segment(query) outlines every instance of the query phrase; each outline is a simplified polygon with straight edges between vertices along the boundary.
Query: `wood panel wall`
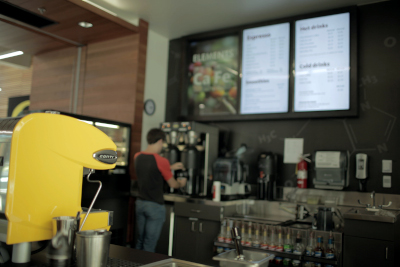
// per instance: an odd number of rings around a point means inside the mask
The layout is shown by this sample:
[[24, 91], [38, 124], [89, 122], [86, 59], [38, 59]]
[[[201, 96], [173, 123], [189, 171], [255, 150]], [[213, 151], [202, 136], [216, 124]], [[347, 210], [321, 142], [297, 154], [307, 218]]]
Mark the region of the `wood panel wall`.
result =
[[26, 69], [18, 68], [10, 66], [0, 64], [0, 88], [3, 88], [0, 92], [0, 118], [4, 118], [7, 117], [8, 105], [8, 100], [10, 97], [14, 97], [30, 95], [31, 89], [32, 72], [32, 68]]
[[135, 96], [137, 71], [137, 55], [139, 35], [138, 34], [88, 45], [87, 48], [84, 84], [80, 91], [83, 92], [83, 99], [79, 104], [82, 110], [82, 114], [106, 119], [119, 121], [127, 123], [134, 123]]
[[71, 112], [73, 87], [74, 83], [74, 74], [77, 57], [77, 48], [74, 47], [68, 48], [40, 54], [34, 57], [32, 65], [33, 70], [32, 79], [31, 101], [30, 110], [48, 109], [52, 109], [67, 112]]

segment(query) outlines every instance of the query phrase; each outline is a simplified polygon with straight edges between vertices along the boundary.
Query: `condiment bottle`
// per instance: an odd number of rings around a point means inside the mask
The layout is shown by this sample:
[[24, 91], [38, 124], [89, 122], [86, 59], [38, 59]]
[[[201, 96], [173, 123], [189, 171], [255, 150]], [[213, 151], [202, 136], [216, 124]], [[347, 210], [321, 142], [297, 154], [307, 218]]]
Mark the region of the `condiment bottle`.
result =
[[259, 248], [260, 246], [260, 242], [261, 244], [260, 240], [259, 231], [259, 224], [256, 223], [255, 225], [255, 229], [253, 239], [252, 246], [256, 248]]
[[315, 245], [314, 238], [314, 233], [312, 230], [310, 233], [308, 244], [306, 248], [306, 256], [314, 256], [314, 247], [315, 249], [314, 243]]
[[251, 247], [252, 243], [252, 224], [250, 221], [248, 224], [247, 240], [246, 238], [245, 243], [244, 245], [248, 247]]
[[232, 238], [230, 228], [231, 230], [231, 226], [229, 220], [226, 227], [225, 238], [224, 237], [225, 243], [232, 243]]
[[262, 250], [263, 249], [267, 249], [269, 248], [268, 235], [268, 227], [266, 224], [263, 229], [263, 234], [260, 246]]
[[271, 235], [269, 247], [269, 250], [271, 250], [275, 251], [276, 249], [275, 231], [275, 227], [273, 225], [271, 228]]
[[284, 246], [284, 251], [288, 253], [292, 253], [293, 251], [292, 241], [291, 239], [290, 228], [287, 229], [287, 234]]
[[334, 241], [332, 231], [330, 231], [328, 242], [327, 248], [326, 251], [326, 256], [324, 256], [328, 259], [334, 259], [335, 257]]
[[324, 257], [324, 253], [323, 240], [322, 236], [318, 236], [317, 240], [317, 244], [314, 250], [315, 254], [313, 255], [316, 257]]
[[224, 219], [221, 223], [220, 231], [217, 238], [218, 240], [218, 242], [225, 242], [225, 234], [226, 224], [226, 220]]
[[244, 246], [247, 238], [247, 231], [246, 231], [248, 226], [246, 225], [248, 224], [243, 221], [242, 223], [242, 227], [241, 234], [242, 234], [241, 245]]
[[296, 238], [296, 242], [295, 244], [293, 253], [297, 255], [302, 255], [304, 250], [304, 243], [303, 245], [302, 240], [300, 232], [298, 230]]
[[281, 227], [278, 231], [278, 242], [276, 247], [276, 251], [283, 252], [283, 245], [282, 236], [282, 232]]

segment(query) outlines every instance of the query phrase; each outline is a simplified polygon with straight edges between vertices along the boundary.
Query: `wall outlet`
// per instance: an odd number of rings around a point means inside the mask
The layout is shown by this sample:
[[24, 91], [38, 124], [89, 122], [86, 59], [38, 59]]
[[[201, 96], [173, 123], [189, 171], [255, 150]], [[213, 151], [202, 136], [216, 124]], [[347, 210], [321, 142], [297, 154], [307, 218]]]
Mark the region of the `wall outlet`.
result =
[[391, 188], [391, 176], [385, 176], [387, 175], [383, 176], [383, 188]]

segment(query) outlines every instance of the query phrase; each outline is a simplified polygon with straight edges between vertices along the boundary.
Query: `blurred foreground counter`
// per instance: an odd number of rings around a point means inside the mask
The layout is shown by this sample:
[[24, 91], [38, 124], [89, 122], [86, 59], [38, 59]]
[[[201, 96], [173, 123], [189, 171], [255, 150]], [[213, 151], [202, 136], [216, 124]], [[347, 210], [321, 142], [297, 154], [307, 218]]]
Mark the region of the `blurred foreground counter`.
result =
[[[153, 264], [158, 262], [167, 260], [171, 258], [171, 257], [161, 254], [148, 252], [130, 248], [114, 245], [110, 244], [109, 261], [107, 267], [122, 266], [131, 267], [142, 266], [146, 266], [152, 264], [149, 266], [158, 266]], [[29, 267], [45, 267], [47, 262], [46, 255], [46, 250], [45, 250], [31, 256], [31, 262]], [[22, 265], [13, 265], [9, 262], [3, 266], [24, 266]], [[197, 266], [196, 264], [192, 266]]]

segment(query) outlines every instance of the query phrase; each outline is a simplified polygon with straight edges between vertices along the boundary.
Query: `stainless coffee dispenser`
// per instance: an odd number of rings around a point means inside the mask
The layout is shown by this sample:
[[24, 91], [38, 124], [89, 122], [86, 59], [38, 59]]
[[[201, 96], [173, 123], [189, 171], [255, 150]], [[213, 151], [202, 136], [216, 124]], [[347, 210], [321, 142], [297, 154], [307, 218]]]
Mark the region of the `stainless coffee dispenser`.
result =
[[185, 187], [175, 192], [194, 196], [206, 197], [211, 184], [209, 181], [211, 173], [212, 164], [216, 159], [218, 155], [218, 145], [219, 131], [217, 127], [196, 122], [165, 122], [161, 124], [161, 129], [167, 134], [167, 141], [162, 153], [172, 164], [179, 161], [184, 164], [185, 169], [174, 173], [175, 178], [184, 177], [188, 179]]
[[271, 200], [275, 199], [276, 190], [277, 168], [277, 155], [269, 152], [262, 152], [258, 157], [258, 168], [259, 176], [257, 180], [257, 198], [263, 200]]

